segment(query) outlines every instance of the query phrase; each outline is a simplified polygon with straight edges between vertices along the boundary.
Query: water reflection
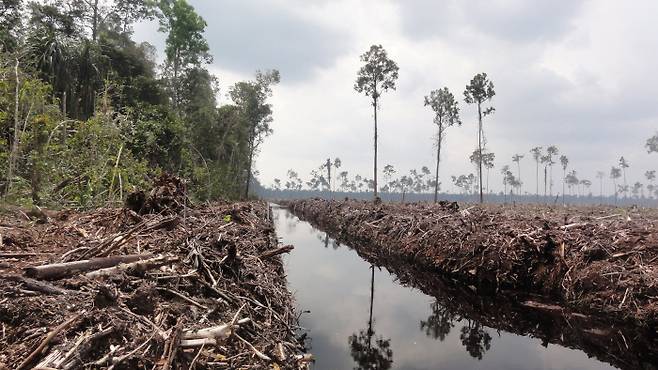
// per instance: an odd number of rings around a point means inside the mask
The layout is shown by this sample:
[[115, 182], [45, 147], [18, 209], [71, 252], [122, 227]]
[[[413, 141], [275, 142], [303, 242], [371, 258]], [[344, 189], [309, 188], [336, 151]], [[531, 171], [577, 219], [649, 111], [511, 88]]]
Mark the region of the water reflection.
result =
[[444, 341], [452, 329], [455, 325], [454, 323], [457, 318], [456, 315], [452, 314], [447, 308], [440, 305], [438, 301], [436, 301], [430, 305], [431, 315], [425, 320], [420, 320], [420, 329], [428, 336], [434, 339]]
[[491, 337], [489, 333], [484, 330], [481, 324], [473, 320], [467, 320], [468, 325], [462, 327], [460, 337], [462, 345], [464, 345], [469, 354], [473, 357], [482, 360], [484, 353], [490, 349], [491, 345]]
[[385, 370], [390, 369], [393, 362], [393, 352], [391, 348], [390, 339], [385, 339], [380, 335], [375, 335], [373, 319], [374, 295], [374, 286], [375, 268], [372, 264], [370, 267], [371, 271], [370, 298], [369, 316], [367, 329], [363, 329], [351, 335], [348, 340], [351, 351], [351, 355], [358, 366], [354, 369], [364, 370], [369, 369]]
[[[440, 304], [438, 300], [430, 305], [431, 314], [426, 320], [420, 320], [420, 330], [424, 332], [428, 337], [444, 341], [454, 327], [456, 321], [462, 320], [448, 308]], [[481, 360], [486, 352], [491, 348], [492, 337], [484, 328], [482, 324], [476, 320], [466, 319], [467, 324], [461, 327], [460, 332], [460, 341], [470, 355], [474, 358]]]
[[[283, 214], [277, 221], [277, 232], [285, 244], [295, 244], [295, 251], [286, 257], [286, 273], [299, 310], [310, 310], [301, 319], [301, 326], [307, 328], [312, 347], [311, 351], [317, 360], [313, 369], [417, 369], [440, 368], [445, 370], [480, 369], [594, 369], [612, 369], [609, 365], [588, 357], [585, 353], [564, 347], [584, 349], [588, 354], [617, 364], [626, 369], [652, 369], [653, 350], [632, 333], [624, 333], [630, 347], [625, 352], [616, 349], [615, 334], [601, 336], [599, 327], [578, 316], [568, 316], [571, 326], [561, 317], [544, 311], [531, 311], [512, 300], [487, 300], [470, 289], [438, 278], [434, 273], [423, 277], [416, 272], [399, 269], [385, 261], [371, 260], [372, 253], [365, 249], [340, 248], [330, 235], [294, 218], [297, 226], [293, 228], [286, 227], [291, 218], [286, 210], [274, 210]], [[542, 347], [542, 340], [552, 344]], [[372, 268], [373, 264], [387, 269]]]

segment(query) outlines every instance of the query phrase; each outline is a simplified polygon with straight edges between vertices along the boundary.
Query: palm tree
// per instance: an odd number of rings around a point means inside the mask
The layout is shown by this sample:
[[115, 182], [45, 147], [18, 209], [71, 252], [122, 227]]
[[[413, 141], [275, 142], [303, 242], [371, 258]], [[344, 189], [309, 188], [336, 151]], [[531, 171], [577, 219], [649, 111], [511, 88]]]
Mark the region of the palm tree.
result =
[[552, 198], [553, 193], [552, 192], [553, 187], [552, 168], [555, 163], [553, 159], [553, 156], [557, 156], [559, 152], [558, 148], [556, 146], [552, 145], [547, 148], [548, 164], [548, 165], [550, 169], [550, 182], [549, 189], [550, 189], [549, 193]]
[[562, 184], [563, 182], [562, 192], [563, 206], [565, 203], [565, 192], [566, 172], [569, 161], [567, 157], [565, 155], [561, 155], [560, 158], [560, 162], [563, 169], [563, 179]]
[[539, 198], [539, 165], [541, 160], [543, 156], [542, 151], [542, 147], [535, 147], [530, 150], [530, 151], [533, 155], [533, 159], [535, 160], [536, 164], [536, 193], [537, 201]]

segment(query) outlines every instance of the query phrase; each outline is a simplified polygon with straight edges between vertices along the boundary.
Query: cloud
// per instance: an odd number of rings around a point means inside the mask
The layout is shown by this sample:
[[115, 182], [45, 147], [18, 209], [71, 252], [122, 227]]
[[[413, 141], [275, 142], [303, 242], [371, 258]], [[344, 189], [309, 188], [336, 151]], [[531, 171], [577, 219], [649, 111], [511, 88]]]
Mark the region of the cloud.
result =
[[328, 26], [294, 10], [295, 6], [285, 6], [273, 0], [222, 0], [220, 1], [190, 1], [196, 10], [207, 22], [206, 36], [214, 56], [214, 64], [221, 68], [252, 74], [255, 70], [275, 68], [280, 70], [283, 80], [296, 82], [310, 77], [315, 70], [331, 66], [344, 50], [350, 39], [348, 33]]
[[530, 42], [552, 40], [558, 38], [571, 28], [573, 18], [578, 15], [582, 8], [584, 0], [538, 1], [514, 0], [492, 0], [462, 1], [456, 0], [444, 1], [422, 0], [406, 0], [397, 3], [400, 10], [403, 31], [409, 36], [416, 39], [422, 39], [436, 37], [457, 37], [471, 33], [484, 34], [505, 42]]

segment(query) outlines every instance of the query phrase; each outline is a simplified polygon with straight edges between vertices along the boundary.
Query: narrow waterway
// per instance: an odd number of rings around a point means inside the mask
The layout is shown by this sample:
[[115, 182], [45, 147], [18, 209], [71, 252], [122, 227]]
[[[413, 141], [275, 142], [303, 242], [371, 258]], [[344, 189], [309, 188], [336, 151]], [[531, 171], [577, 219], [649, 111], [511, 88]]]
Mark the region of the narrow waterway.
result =
[[273, 205], [273, 214], [277, 233], [283, 244], [295, 244], [295, 249], [286, 259], [286, 270], [290, 289], [294, 293], [298, 310], [303, 311], [300, 325], [307, 329], [310, 351], [316, 358], [314, 369], [481, 369], [613, 369], [609, 365], [588, 357], [584, 352], [551, 344], [543, 345], [541, 340], [495, 330], [467, 318], [447, 314], [436, 300], [415, 289], [400, 285], [386, 269], [373, 268], [351, 248], [339, 245], [323, 232], [300, 220], [285, 209]]

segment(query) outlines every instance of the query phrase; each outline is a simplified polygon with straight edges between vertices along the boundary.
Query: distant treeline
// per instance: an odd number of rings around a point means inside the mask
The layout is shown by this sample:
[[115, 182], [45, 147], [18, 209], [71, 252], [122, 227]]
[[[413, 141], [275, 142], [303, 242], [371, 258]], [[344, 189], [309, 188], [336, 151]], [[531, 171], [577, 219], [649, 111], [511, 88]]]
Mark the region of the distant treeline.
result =
[[[257, 196], [271, 201], [297, 199], [306, 199], [313, 198], [341, 200], [345, 198], [372, 201], [372, 192], [347, 192], [337, 191], [333, 192], [313, 190], [276, 190], [259, 187]], [[615, 201], [615, 196], [596, 196], [592, 194], [581, 196], [566, 195], [564, 201], [567, 205], [606, 205], [650, 207], [658, 207], [658, 199], [642, 197], [636, 198], [626, 198], [620, 197]], [[516, 204], [563, 205], [562, 195], [549, 196], [523, 195], [505, 195], [501, 193], [484, 194], [485, 202], [501, 204]], [[385, 202], [433, 202], [434, 193], [415, 193], [379, 192], [378, 196]], [[439, 193], [438, 200], [471, 203], [479, 202], [479, 193], [465, 194]]]
[[[270, 132], [272, 108], [267, 102], [272, 86], [280, 81], [277, 70], [256, 72], [254, 80], [239, 82], [227, 89], [232, 104], [217, 107], [218, 80], [204, 67], [213, 60], [203, 34], [206, 23], [185, 0], [46, 0], [40, 1], [0, 0], [0, 190], [3, 200], [23, 204], [89, 207], [120, 202], [128, 191], [144, 186], [161, 171], [171, 172], [190, 180], [191, 195], [200, 200], [243, 196], [248, 193], [254, 156], [259, 145]], [[147, 43], [137, 43], [133, 38], [133, 24], [149, 20], [157, 21], [166, 38], [163, 65], [157, 65], [155, 48]]]

